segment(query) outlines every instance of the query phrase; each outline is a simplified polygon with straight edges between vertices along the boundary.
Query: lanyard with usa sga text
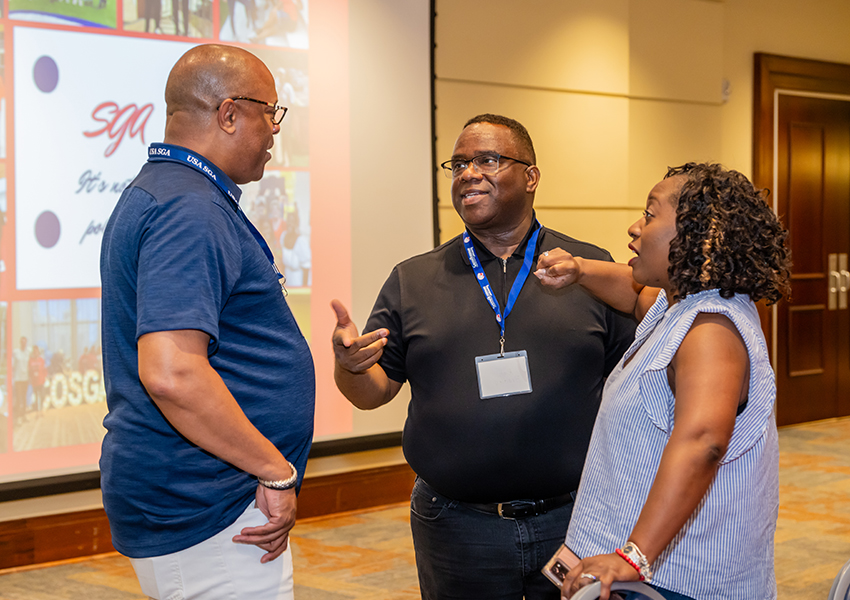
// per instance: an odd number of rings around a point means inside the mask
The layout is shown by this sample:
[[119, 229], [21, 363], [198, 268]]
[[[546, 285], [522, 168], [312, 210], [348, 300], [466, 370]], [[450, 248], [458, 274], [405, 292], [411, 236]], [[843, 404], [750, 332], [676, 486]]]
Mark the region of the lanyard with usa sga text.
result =
[[[240, 216], [270, 262], [279, 281], [284, 279], [275, 263], [274, 256], [266, 241], [240, 208], [239, 201], [241, 191], [231, 179], [215, 165], [200, 155], [176, 145], [160, 143], [152, 143], [148, 148], [148, 162], [173, 162], [186, 165], [205, 175], [233, 203], [235, 210]], [[280, 284], [283, 290], [283, 280]]]

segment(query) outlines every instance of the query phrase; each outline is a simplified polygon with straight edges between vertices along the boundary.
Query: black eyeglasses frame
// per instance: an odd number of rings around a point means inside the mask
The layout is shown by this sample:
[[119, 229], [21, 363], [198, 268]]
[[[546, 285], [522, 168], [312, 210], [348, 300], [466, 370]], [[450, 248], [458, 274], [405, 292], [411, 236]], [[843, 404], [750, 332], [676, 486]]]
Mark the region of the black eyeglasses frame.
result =
[[[500, 166], [503, 159], [513, 161], [529, 167], [533, 165], [525, 161], [507, 156], [501, 155], [495, 152], [489, 152], [478, 155], [466, 160], [451, 159], [440, 164], [440, 166], [444, 171], [447, 177], [453, 179], [461, 174], [471, 163], [476, 171], [481, 174], [488, 174], [492, 175], [499, 172], [499, 165], [494, 172], [487, 173], [480, 170], [480, 165], [475, 161], [484, 157], [491, 158], [496, 158]], [[462, 170], [456, 176], [453, 171], [452, 162], [461, 162], [468, 165]]]
[[[288, 111], [288, 107], [283, 106], [245, 96], [237, 96], [227, 98], [233, 101], [243, 100], [252, 102], [270, 107], [275, 110], [275, 116], [272, 117], [271, 122], [275, 125], [279, 125], [282, 121]], [[283, 111], [279, 118], [276, 117], [278, 111]]]

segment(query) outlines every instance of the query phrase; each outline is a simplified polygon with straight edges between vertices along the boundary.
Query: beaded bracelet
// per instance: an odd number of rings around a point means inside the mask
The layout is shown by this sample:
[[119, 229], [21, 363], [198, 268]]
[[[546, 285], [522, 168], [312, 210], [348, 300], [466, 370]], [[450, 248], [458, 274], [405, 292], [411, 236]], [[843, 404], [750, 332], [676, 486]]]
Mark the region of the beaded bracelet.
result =
[[641, 572], [640, 567], [619, 548], [615, 549], [615, 553], [623, 559], [636, 570], [639, 576], [641, 582], [645, 580], [644, 576]]
[[266, 488], [278, 490], [287, 490], [295, 487], [297, 483], [297, 479], [298, 475], [295, 467], [292, 463], [287, 461], [291, 471], [291, 475], [289, 478], [282, 480], [265, 480], [261, 478], [257, 478], [258, 482]]

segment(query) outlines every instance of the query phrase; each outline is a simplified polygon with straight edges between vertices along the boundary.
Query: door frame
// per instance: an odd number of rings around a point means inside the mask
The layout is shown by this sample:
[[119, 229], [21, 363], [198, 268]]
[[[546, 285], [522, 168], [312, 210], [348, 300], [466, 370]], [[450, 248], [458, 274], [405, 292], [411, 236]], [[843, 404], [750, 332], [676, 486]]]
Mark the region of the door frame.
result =
[[[777, 190], [778, 134], [778, 97], [780, 93], [794, 95], [850, 101], [850, 64], [836, 63], [764, 53], [754, 53], [753, 139], [753, 182], [756, 187]], [[778, 308], [775, 304], [769, 312], [770, 328], [764, 327], [773, 366], [776, 371], [778, 356]], [[774, 192], [772, 201], [774, 210], [777, 211], [777, 198]], [[764, 325], [764, 315], [761, 310]]]

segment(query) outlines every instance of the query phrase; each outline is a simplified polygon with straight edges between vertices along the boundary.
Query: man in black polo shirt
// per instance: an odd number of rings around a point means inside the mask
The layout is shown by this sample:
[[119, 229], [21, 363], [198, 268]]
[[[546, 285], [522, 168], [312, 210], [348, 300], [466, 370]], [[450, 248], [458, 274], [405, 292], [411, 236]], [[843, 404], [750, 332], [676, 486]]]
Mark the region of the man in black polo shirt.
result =
[[612, 260], [607, 251], [539, 226], [532, 206], [540, 175], [530, 137], [524, 127], [512, 119], [490, 114], [471, 118], [458, 137], [451, 160], [442, 165], [452, 179], [452, 201], [467, 231], [432, 251], [398, 264], [384, 285], [361, 337], [341, 303], [333, 301], [338, 321], [333, 337], [336, 385], [357, 408], [373, 409], [394, 399], [405, 380], [411, 383], [411, 400], [403, 437], [404, 455], [418, 476], [411, 499], [411, 524], [423, 599], [504, 600], [559, 598], [559, 591], [539, 571], [564, 540], [605, 378], [633, 339], [634, 323], [575, 286], [555, 291], [543, 287], [533, 273], [539, 253], [558, 247], [581, 257]]

